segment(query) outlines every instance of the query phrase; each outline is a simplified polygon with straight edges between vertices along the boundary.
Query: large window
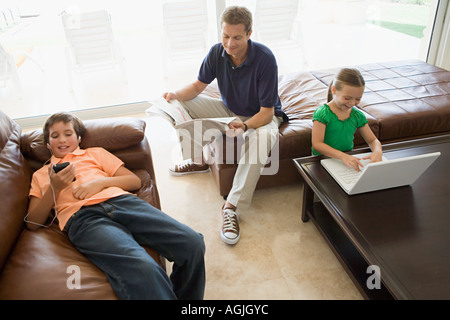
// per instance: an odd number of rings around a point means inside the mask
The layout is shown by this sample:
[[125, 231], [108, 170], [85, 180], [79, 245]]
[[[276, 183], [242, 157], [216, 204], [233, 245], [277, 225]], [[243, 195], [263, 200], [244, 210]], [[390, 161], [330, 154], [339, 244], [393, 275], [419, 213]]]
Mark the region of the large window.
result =
[[[435, 17], [438, 0], [299, 0], [298, 5], [298, 14], [295, 21], [294, 29], [301, 38], [299, 45], [304, 48], [304, 57], [291, 55], [287, 56], [279, 55], [279, 63], [283, 67], [287, 64], [293, 66], [297, 59], [305, 59], [307, 68], [315, 69], [402, 59], [414, 59], [427, 60], [428, 51], [431, 33], [435, 22]], [[255, 12], [259, 4], [259, 0], [226, 0], [224, 5], [246, 5]], [[290, 1], [281, 0], [272, 3], [285, 3]], [[278, 51], [275, 43], [273, 50]], [[281, 59], [290, 59], [287, 62]], [[297, 63], [297, 67], [303, 66]]]
[[[201, 50], [193, 52], [192, 48], [176, 57], [169, 52], [164, 25], [163, 5], [172, 0], [132, 0], [122, 1], [88, 0], [71, 1], [53, 0], [3, 0], [1, 5], [0, 24], [0, 43], [11, 55], [24, 50], [43, 68], [44, 72], [26, 56], [18, 65], [21, 89], [21, 96], [14, 89], [12, 83], [0, 84], [0, 96], [1, 108], [14, 118], [20, 118], [51, 113], [58, 110], [77, 110], [137, 102], [156, 98], [166, 90], [176, 89], [195, 79], [200, 64], [210, 45], [221, 40], [217, 23], [222, 9], [229, 5], [246, 5], [254, 14], [254, 31], [252, 38], [268, 45], [276, 54], [280, 73], [327, 68], [392, 60], [417, 59], [427, 61], [430, 54], [430, 39], [434, 28], [443, 22], [435, 19], [438, 6], [447, 6], [449, 0], [300, 0], [296, 1], [280, 0], [269, 1], [268, 5], [274, 5], [276, 9], [261, 10], [260, 0], [206, 0], [205, 32], [202, 36], [207, 40]], [[104, 9], [110, 13], [114, 35], [120, 45], [125, 62], [126, 80], [118, 70], [103, 71], [77, 76], [74, 80], [74, 91], [68, 90], [69, 78], [66, 57], [66, 41], [61, 19], [62, 12], [83, 12]], [[293, 15], [285, 18], [262, 17], [267, 12], [277, 12], [283, 5], [294, 5]], [[278, 28], [289, 28], [289, 40], [283, 36], [269, 37], [263, 33]], [[269, 27], [273, 22], [276, 27]], [[19, 63], [20, 57], [15, 55]]]

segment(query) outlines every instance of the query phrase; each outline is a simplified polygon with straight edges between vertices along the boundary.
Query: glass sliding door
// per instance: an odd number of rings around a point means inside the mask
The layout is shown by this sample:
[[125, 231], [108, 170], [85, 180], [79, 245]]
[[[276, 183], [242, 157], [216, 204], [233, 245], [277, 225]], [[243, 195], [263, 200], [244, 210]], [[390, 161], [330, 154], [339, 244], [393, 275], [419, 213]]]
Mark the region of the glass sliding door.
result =
[[[443, 5], [446, 0], [298, 0], [297, 14], [293, 31], [300, 42], [302, 50], [298, 51], [282, 48], [275, 43], [266, 43], [276, 54], [280, 68], [280, 72], [298, 71], [302, 69], [316, 69], [394, 60], [417, 59], [427, 61], [429, 53], [431, 35], [436, 25], [443, 22], [436, 20], [436, 15], [439, 5]], [[257, 10], [260, 0], [216, 0], [221, 6], [238, 5], [247, 6], [254, 14], [254, 20], [258, 20]], [[273, 4], [282, 3], [287, 1], [272, 0]]]

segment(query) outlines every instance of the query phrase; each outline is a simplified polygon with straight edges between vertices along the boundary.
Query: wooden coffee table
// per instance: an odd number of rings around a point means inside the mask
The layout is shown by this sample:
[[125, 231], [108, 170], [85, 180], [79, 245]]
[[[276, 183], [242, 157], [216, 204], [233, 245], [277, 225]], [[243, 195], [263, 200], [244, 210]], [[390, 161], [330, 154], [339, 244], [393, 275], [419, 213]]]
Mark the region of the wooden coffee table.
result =
[[[382, 146], [387, 159], [439, 151], [441, 155], [413, 185], [351, 196], [347, 195], [320, 164], [321, 157], [312, 157], [293, 159], [304, 180], [302, 222], [310, 220], [315, 224], [365, 298], [370, 299], [450, 299], [450, 135], [436, 137]], [[367, 152], [369, 149], [359, 149], [353, 153]]]

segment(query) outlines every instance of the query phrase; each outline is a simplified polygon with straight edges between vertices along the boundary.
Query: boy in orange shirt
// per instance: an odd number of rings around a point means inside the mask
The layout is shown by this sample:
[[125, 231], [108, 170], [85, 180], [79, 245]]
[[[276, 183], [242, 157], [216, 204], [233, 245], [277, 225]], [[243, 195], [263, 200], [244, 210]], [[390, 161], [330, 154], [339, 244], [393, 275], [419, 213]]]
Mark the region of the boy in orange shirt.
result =
[[[121, 160], [102, 148], [79, 149], [79, 143], [85, 131], [83, 123], [75, 116], [69, 113], [58, 113], [51, 116], [44, 125], [44, 139], [52, 153], [51, 162], [35, 172], [31, 181], [30, 200], [27, 218], [27, 226], [31, 229], [42, 227], [54, 207], [61, 230], [66, 231], [71, 241], [77, 248], [106, 274], [117, 296], [122, 299], [203, 299], [205, 281], [204, 254], [205, 249], [203, 237], [185, 225], [178, 222], [129, 192], [140, 188], [141, 182], [137, 176], [125, 167]], [[170, 279], [162, 268], [147, 253], [141, 245], [149, 246], [174, 263]], [[71, 162], [68, 166], [56, 174], [53, 170], [53, 165], [64, 162]]]

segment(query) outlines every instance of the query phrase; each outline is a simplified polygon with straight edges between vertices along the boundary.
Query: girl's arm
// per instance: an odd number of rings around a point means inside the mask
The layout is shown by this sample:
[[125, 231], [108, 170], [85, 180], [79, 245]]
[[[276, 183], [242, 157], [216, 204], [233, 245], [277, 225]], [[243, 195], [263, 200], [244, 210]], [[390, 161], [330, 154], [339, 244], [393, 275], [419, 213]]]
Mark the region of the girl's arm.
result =
[[114, 186], [122, 189], [126, 191], [131, 191], [139, 189], [141, 186], [141, 179], [128, 169], [122, 166], [116, 172], [113, 177], [106, 177], [94, 180], [83, 184], [74, 188], [73, 193], [74, 197], [79, 199], [83, 199], [91, 197], [102, 190], [106, 188]]
[[353, 167], [356, 171], [360, 171], [360, 167], [364, 166], [360, 163], [360, 159], [351, 155], [345, 153], [332, 147], [325, 143], [324, 144], [324, 139], [325, 135], [326, 125], [318, 121], [313, 121], [312, 138], [312, 146], [315, 150], [323, 155], [341, 160], [347, 167]]
[[370, 159], [372, 163], [373, 162], [377, 162], [382, 161], [382, 147], [380, 142], [376, 137], [370, 128], [368, 124], [366, 124], [366, 125], [358, 129], [361, 135], [366, 142], [369, 146], [372, 152], [370, 155], [362, 159]]

